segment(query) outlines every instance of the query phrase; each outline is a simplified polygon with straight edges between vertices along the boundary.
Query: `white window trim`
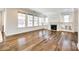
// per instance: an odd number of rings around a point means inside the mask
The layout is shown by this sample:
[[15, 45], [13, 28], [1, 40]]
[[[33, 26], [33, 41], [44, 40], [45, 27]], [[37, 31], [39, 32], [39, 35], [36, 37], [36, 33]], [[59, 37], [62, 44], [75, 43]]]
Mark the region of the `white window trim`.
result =
[[[18, 21], [18, 28], [23, 28], [27, 27], [26, 26], [26, 14], [24, 13], [19, 12], [17, 13], [23, 14], [25, 15], [24, 24], [24, 26], [22, 27], [23, 26], [20, 27], [19, 24], [19, 18]], [[18, 15], [19, 14], [17, 14], [17, 15]]]
[[64, 22], [70, 22], [70, 15], [64, 15]]

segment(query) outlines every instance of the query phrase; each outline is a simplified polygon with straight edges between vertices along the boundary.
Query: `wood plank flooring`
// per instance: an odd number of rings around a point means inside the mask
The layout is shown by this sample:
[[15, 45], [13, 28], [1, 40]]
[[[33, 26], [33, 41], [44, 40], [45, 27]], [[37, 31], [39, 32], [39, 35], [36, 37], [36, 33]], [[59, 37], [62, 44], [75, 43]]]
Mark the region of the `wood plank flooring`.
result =
[[6, 37], [5, 41], [4, 42], [0, 44], [0, 50], [3, 51], [77, 51], [77, 38], [78, 40], [77, 35], [76, 33], [66, 32], [56, 31], [42, 30], [38, 30], [36, 31], [28, 32], [23, 34], [19, 34], [14, 36]]

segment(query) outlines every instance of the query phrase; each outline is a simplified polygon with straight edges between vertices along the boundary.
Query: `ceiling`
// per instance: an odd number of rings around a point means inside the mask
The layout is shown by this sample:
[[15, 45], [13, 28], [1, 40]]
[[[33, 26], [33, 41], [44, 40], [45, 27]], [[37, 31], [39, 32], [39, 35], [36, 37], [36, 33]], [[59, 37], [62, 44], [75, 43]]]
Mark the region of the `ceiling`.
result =
[[33, 10], [37, 12], [39, 12], [48, 17], [56, 17], [61, 14], [69, 14], [73, 12], [73, 8], [30, 8]]

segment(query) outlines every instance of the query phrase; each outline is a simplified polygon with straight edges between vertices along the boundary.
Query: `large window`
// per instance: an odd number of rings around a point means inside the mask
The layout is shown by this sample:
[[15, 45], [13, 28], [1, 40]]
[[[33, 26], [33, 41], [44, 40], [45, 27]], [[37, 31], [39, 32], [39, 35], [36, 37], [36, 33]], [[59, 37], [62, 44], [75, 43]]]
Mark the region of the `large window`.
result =
[[[45, 25], [48, 23], [48, 19], [43, 17], [39, 17], [31, 15], [27, 15], [27, 27], [39, 26], [38, 25], [40, 26]], [[18, 28], [22, 28], [25, 27], [26, 23], [26, 14], [22, 13], [18, 13]]]
[[64, 22], [69, 22], [69, 15], [65, 15], [64, 18]]
[[40, 16], [39, 18], [39, 26], [42, 26], [43, 22], [42, 18]]
[[27, 15], [28, 17], [27, 25], [28, 27], [32, 27], [33, 25], [33, 16], [31, 15]]
[[18, 13], [18, 28], [22, 28], [25, 27], [25, 22], [26, 14], [22, 13]]
[[38, 26], [38, 17], [34, 16], [34, 26]]
[[48, 23], [48, 18], [44, 18], [43, 25], [47, 25]]
[[42, 25], [45, 25], [45, 19], [46, 18], [42, 17]]

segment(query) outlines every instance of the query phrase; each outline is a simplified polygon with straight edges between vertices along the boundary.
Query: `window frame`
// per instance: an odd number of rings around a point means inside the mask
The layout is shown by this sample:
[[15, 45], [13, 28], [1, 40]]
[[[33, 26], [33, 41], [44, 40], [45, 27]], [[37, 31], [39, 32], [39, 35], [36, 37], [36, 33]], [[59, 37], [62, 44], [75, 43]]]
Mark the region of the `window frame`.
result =
[[[33, 23], [34, 21], [33, 26], [39, 26], [39, 17], [38, 16], [34, 16], [33, 21]], [[35, 22], [35, 17], [38, 19], [36, 21], [38, 22]], [[37, 25], [34, 24], [37, 23]]]
[[[27, 27], [33, 27], [34, 25], [34, 16], [33, 15], [27, 14]], [[31, 21], [32, 25], [33, 26], [28, 26], [28, 20], [30, 24], [30, 21], [29, 20], [30, 18], [32, 16], [32, 21], [31, 19], [32, 23]], [[29, 15], [29, 19], [28, 18]]]
[[43, 25], [42, 21], [42, 17], [39, 17], [39, 21], [38, 22], [39, 26], [42, 26]]
[[[18, 12], [17, 14], [18, 22], [18, 28], [25, 28], [26, 26], [26, 14], [21, 12]], [[19, 23], [20, 25], [19, 20], [19, 15], [18, 14], [22, 14], [25, 15], [24, 19], [23, 20], [24, 26], [21, 25], [20, 27]]]
[[70, 22], [70, 15], [64, 15], [64, 22]]

